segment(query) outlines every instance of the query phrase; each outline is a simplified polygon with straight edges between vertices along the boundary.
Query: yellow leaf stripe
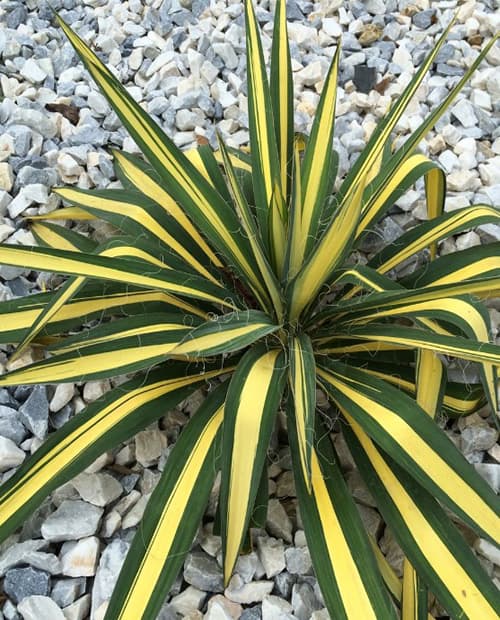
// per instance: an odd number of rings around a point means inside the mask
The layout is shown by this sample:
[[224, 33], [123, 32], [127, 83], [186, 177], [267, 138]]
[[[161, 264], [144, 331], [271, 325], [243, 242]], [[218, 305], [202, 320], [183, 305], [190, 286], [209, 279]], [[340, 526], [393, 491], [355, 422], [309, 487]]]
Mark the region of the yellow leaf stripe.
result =
[[416, 401], [424, 411], [434, 418], [437, 414], [438, 400], [443, 373], [444, 372], [443, 365], [441, 361], [434, 351], [430, 350], [420, 350], [418, 356], [417, 368], [416, 393]]
[[172, 351], [173, 355], [203, 356], [205, 352], [226, 342], [229, 348], [231, 341], [249, 335], [262, 329], [269, 328], [269, 323], [254, 323], [247, 325], [239, 326], [232, 329], [225, 329], [218, 332], [197, 337], [187, 337], [187, 339], [176, 346]]
[[[205, 427], [192, 451], [187, 455], [186, 462], [175, 486], [166, 503], [158, 523], [147, 547], [144, 551], [143, 559], [139, 568], [136, 573], [118, 617], [119, 620], [137, 620], [144, 617], [144, 613], [151, 595], [152, 584], [156, 584], [164, 567], [164, 559], [168, 556], [175, 539], [177, 524], [181, 523], [187, 510], [192, 490], [195, 484], [196, 480], [223, 420], [223, 407], [220, 407], [212, 417]], [[161, 548], [161, 554], [154, 551]]]
[[291, 211], [291, 224], [289, 230], [288, 271], [288, 278], [289, 280], [296, 276], [302, 265], [301, 253], [294, 250], [298, 248], [302, 242], [300, 238], [302, 233], [302, 191], [301, 186], [302, 182], [301, 176], [300, 147], [297, 138], [294, 142], [294, 147], [293, 154], [294, 158], [293, 179], [293, 205]]
[[[249, 86], [249, 92], [253, 98], [253, 104], [251, 112], [255, 121], [255, 128], [257, 136], [256, 143], [259, 149], [259, 153], [252, 153], [253, 157], [258, 155], [259, 164], [262, 170], [263, 179], [266, 202], [266, 206], [271, 206], [276, 176], [270, 150], [270, 140], [274, 138], [268, 132], [269, 111], [266, 106], [264, 77], [261, 70], [262, 64], [259, 51], [259, 37], [255, 15], [251, 0], [245, 0], [247, 38], [247, 66]], [[252, 103], [249, 97], [249, 105]]]
[[346, 618], [358, 618], [378, 620], [376, 616], [349, 545], [346, 541], [342, 527], [330, 498], [314, 447], [311, 454], [311, 473], [312, 489], [322, 526], [322, 531], [328, 551], [329, 561], [334, 570], [339, 592], [343, 603]]
[[99, 352], [90, 354], [76, 349], [74, 358], [61, 360], [56, 357], [40, 365], [29, 366], [0, 377], [0, 386], [6, 386], [16, 384], [30, 384], [45, 383], [49, 377], [51, 382], [56, 383], [104, 372], [108, 372], [111, 377], [121, 374], [120, 369], [139, 362], [158, 357], [166, 357], [188, 330], [185, 330], [179, 330], [178, 338], [170, 343], [162, 342], [161, 344], [136, 346], [109, 351]]
[[99, 218], [77, 207], [65, 207], [63, 208], [57, 209], [48, 213], [40, 215], [33, 215], [26, 218], [32, 220], [72, 220], [79, 221], [94, 220]]
[[310, 450], [307, 424], [313, 423], [313, 418], [314, 412], [309, 411], [309, 398], [306, 371], [304, 364], [304, 352], [299, 340], [296, 337], [292, 342], [290, 349], [290, 353], [294, 360], [290, 365], [290, 388], [293, 394], [298, 443], [300, 452], [300, 460], [303, 473], [303, 478], [308, 492], [311, 493], [311, 481]]
[[365, 231], [379, 211], [392, 194], [404, 180], [408, 175], [412, 174], [417, 167], [427, 163], [431, 163], [428, 158], [420, 154], [411, 156], [396, 168], [388, 182], [380, 186], [379, 192], [372, 194], [367, 202], [363, 207], [362, 216], [357, 226], [356, 239]]
[[[46, 245], [52, 247], [64, 250], [75, 251], [79, 251], [79, 248], [74, 245], [69, 239], [60, 234], [58, 230], [55, 230], [55, 226], [51, 228], [39, 222], [36, 222], [30, 226], [32, 233]], [[60, 225], [58, 228], [62, 228]]]
[[[413, 314], [417, 316], [421, 313], [430, 312], [446, 312], [462, 319], [469, 325], [478, 341], [488, 343], [490, 338], [489, 330], [480, 312], [471, 304], [465, 300], [457, 298], [440, 298], [436, 300], [420, 302], [396, 308], [368, 311], [362, 319], [352, 319], [351, 324], [374, 320], [379, 318], [404, 314]], [[483, 365], [488, 386], [488, 390], [494, 401], [496, 392], [496, 373], [492, 363], [484, 362]], [[433, 321], [420, 320], [437, 333], [445, 335], [449, 333]], [[436, 377], [432, 372], [437, 372], [437, 365], [427, 378], [424, 389], [430, 394], [430, 387]]]
[[226, 551], [224, 559], [224, 573], [227, 580], [231, 574], [239, 552], [244, 529], [255, 455], [259, 444], [260, 420], [264, 411], [276, 361], [280, 353], [280, 350], [270, 350], [261, 356], [252, 366], [246, 378], [240, 394], [239, 402], [235, 417], [234, 437], [232, 451], [231, 470], [229, 474], [229, 485], [227, 509], [227, 530]]
[[87, 207], [114, 214], [122, 214], [132, 219], [149, 230], [148, 231], [174, 250], [180, 256], [196, 271], [217, 285], [218, 283], [217, 279], [193, 256], [163, 227], [150, 215], [146, 209], [133, 203], [104, 198], [104, 197], [85, 193], [77, 189], [67, 188], [61, 188], [54, 191], [59, 195], [66, 200], [79, 204], [80, 206]]
[[[453, 282], [460, 282], [464, 280], [468, 280], [486, 275], [491, 272], [500, 270], [500, 256], [498, 257], [490, 257], [482, 259], [471, 264], [457, 269], [453, 272], [436, 279], [425, 285], [425, 288], [437, 286], [445, 284], [453, 284]], [[477, 288], [473, 288], [476, 284], [472, 282], [468, 283], [464, 283], [464, 288], [471, 286], [470, 292], [476, 294], [482, 294], [487, 297], [497, 296], [500, 285], [497, 278], [494, 283], [484, 286], [477, 285]], [[463, 292], [469, 292], [467, 289]]]
[[[472, 579], [458, 562], [445, 543], [430, 524], [388, 466], [373, 443], [351, 416], [344, 412], [346, 417], [382, 482], [393, 499], [416, 543], [427, 557], [432, 558], [433, 568], [459, 605], [463, 608], [466, 618], [483, 618], [487, 620], [495, 620], [499, 617], [496, 612], [485, 598]], [[495, 531], [500, 531], [498, 522]], [[472, 508], [473, 504], [463, 503]], [[433, 471], [433, 466], [429, 464], [429, 468]]]
[[112, 342], [118, 339], [122, 339], [135, 336], [140, 337], [144, 335], [155, 333], [161, 334], [166, 332], [175, 331], [183, 331], [187, 332], [190, 329], [181, 321], [177, 323], [171, 322], [158, 323], [158, 322], [129, 329], [122, 328], [119, 333], [113, 333], [97, 337], [89, 337], [84, 339], [80, 339], [76, 342], [67, 344], [63, 341], [59, 344], [50, 348], [51, 352], [59, 354], [67, 353], [72, 351], [83, 350], [87, 347]]
[[445, 220], [423, 234], [396, 253], [390, 258], [377, 266], [377, 272], [384, 273], [392, 269], [407, 258], [418, 252], [427, 246], [432, 246], [436, 242], [452, 234], [454, 230], [464, 227], [469, 222], [471, 222], [481, 217], [486, 217], [492, 220], [500, 220], [500, 210], [484, 205], [475, 205], [456, 211], [450, 218]]
[[169, 215], [174, 218], [177, 222], [210, 259], [214, 265], [221, 267], [222, 263], [217, 257], [189, 219], [166, 190], [142, 170], [118, 151], [113, 151], [114, 157], [126, 178], [142, 193], [155, 202]]
[[[427, 210], [428, 219], [432, 220], [441, 215], [444, 207], [446, 188], [445, 173], [439, 168], [432, 168], [425, 176], [425, 187]], [[437, 254], [437, 242], [430, 243], [431, 260], [435, 259]]]
[[[500, 517], [477, 494], [445, 460], [428, 445], [412, 427], [408, 422], [382, 404], [371, 399], [342, 380], [335, 374], [318, 368], [317, 372], [327, 383], [332, 385], [354, 403], [361, 407], [365, 415], [370, 417], [388, 433], [408, 455], [416, 463], [425, 463], [425, 470], [431, 472], [434, 480], [438, 481], [442, 490], [455, 504], [465, 507], [469, 517], [473, 520], [485, 531], [490, 533], [493, 538], [500, 532]], [[354, 425], [354, 421], [348, 413], [344, 412], [350, 423]], [[414, 531], [410, 526], [409, 531]]]
[[356, 226], [361, 206], [361, 201], [364, 189], [364, 184], [362, 180], [357, 186], [353, 188], [345, 207], [341, 208], [337, 216], [331, 223], [312, 255], [297, 277], [293, 284], [290, 315], [290, 321], [296, 321], [303, 310], [319, 291], [330, 273], [342, 256]]
[[[83, 422], [26, 472], [0, 501], [0, 511], [1, 519], [5, 521], [18, 511], [31, 497], [34, 489], [42, 488], [46, 483], [55, 477], [79, 454], [83, 452], [92, 444], [128, 416], [131, 412], [153, 400], [180, 388], [200, 381], [200, 374], [185, 377], [163, 380], [146, 386], [142, 385], [136, 389], [125, 394], [102, 409], [95, 415]], [[221, 374], [220, 370], [204, 373], [204, 378], [211, 378]]]
[[[449, 409], [454, 411], [461, 415], [468, 415], [476, 411], [483, 400], [482, 397], [471, 399], [460, 399], [445, 393], [443, 400], [443, 405]], [[393, 374], [389, 374], [369, 368], [363, 367], [359, 367], [360, 370], [368, 374], [382, 379], [391, 384], [399, 387], [412, 394], [416, 394], [416, 387], [414, 382], [406, 380]]]
[[[280, 170], [280, 181], [283, 192], [286, 196], [286, 189], [288, 185], [289, 130], [293, 123], [293, 111], [290, 119], [290, 106], [293, 106], [293, 100], [289, 102], [288, 95], [288, 87], [291, 86], [285, 82], [291, 81], [290, 62], [290, 56], [288, 40], [286, 13], [286, 4], [285, 0], [279, 0], [277, 4], [275, 19], [279, 20], [278, 25], [279, 31], [277, 40], [278, 50], [278, 71], [280, 90], [283, 94], [280, 98], [279, 105], [279, 138], [278, 142]], [[293, 84], [291, 87], [293, 96]]]
[[338, 73], [340, 53], [339, 43], [321, 94], [321, 114], [319, 118], [315, 135], [311, 136], [306, 150], [305, 157], [311, 163], [304, 170], [302, 181], [302, 206], [300, 226], [300, 232], [297, 238], [298, 245], [291, 250], [293, 254], [298, 253], [297, 261], [300, 266], [303, 261], [306, 247], [312, 228], [317, 226], [317, 212], [323, 205], [318, 203], [318, 197], [323, 202], [325, 193], [321, 189], [325, 177], [329, 172], [335, 117]]
[[[432, 350], [443, 354], [479, 362], [492, 364], [496, 366], [500, 366], [500, 353], [494, 353], [489, 351], [481, 350], [477, 351], [471, 348], [466, 348], [460, 345], [450, 344], [440, 341], [428, 334], [422, 331], [422, 339], [410, 334], [414, 334], [419, 330], [410, 328], [407, 329], [408, 336], [400, 335], [392, 335], [386, 331], [379, 333], [371, 332], [369, 327], [361, 333], [350, 332], [349, 338], [357, 339], [378, 340], [387, 343], [392, 343], [410, 348]], [[492, 346], [487, 342], [480, 342], [479, 345]], [[465, 341], [462, 337], [461, 342]]]

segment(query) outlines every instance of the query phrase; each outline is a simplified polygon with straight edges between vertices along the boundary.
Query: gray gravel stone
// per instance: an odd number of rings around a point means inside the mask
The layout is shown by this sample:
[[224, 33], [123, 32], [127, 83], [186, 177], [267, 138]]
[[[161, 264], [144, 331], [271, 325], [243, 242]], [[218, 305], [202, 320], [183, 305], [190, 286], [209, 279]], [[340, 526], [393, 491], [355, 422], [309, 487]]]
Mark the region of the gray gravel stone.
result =
[[19, 411], [20, 417], [24, 425], [38, 438], [44, 440], [47, 434], [48, 428], [49, 405], [45, 386], [35, 385], [30, 395], [26, 401], [20, 406]]
[[26, 428], [24, 426], [18, 419], [18, 413], [16, 410], [6, 406], [0, 405], [0, 435], [11, 440], [18, 446], [23, 441], [27, 434]]
[[66, 607], [74, 602], [76, 599], [84, 594], [86, 585], [86, 580], [83, 576], [76, 578], [71, 578], [59, 579], [54, 582], [51, 592], [51, 598], [62, 608]]
[[12, 545], [0, 556], [0, 576], [3, 576], [9, 570], [17, 566], [27, 564], [33, 567], [50, 573], [51, 574], [56, 574], [60, 572], [61, 568], [59, 560], [54, 554], [39, 551], [47, 546], [47, 541], [43, 540], [28, 540], [23, 542]]
[[61, 504], [44, 522], [41, 528], [42, 536], [47, 540], [54, 542], [73, 540], [79, 539], [87, 536], [91, 536], [97, 532], [103, 512], [103, 509], [83, 501], [79, 500], [65, 500]]
[[312, 587], [307, 583], [301, 583], [293, 586], [291, 601], [295, 617], [301, 620], [309, 620], [313, 611], [320, 609], [322, 605], [320, 604], [315, 595]]
[[430, 27], [434, 23], [433, 21], [435, 18], [435, 9], [426, 9], [428, 10], [419, 11], [413, 15], [412, 20], [414, 25], [421, 29], [426, 29]]
[[66, 620], [66, 617], [56, 603], [47, 596], [34, 595], [24, 598], [18, 606], [18, 610], [22, 615], [24, 620]]
[[129, 548], [129, 544], [123, 540], [115, 539], [106, 547], [101, 556], [92, 589], [92, 599], [91, 616], [94, 617], [95, 612], [105, 601], [109, 600], [120, 570]]
[[184, 570], [183, 574], [186, 582], [198, 589], [209, 592], [223, 592], [224, 587], [222, 570], [214, 558], [205, 553], [200, 551], [196, 551], [187, 555], [184, 565]]
[[489, 449], [498, 441], [499, 434], [497, 430], [485, 424], [484, 424], [465, 427], [461, 434], [461, 445], [462, 451], [466, 454], [475, 451], [484, 451]]
[[291, 574], [304, 575], [310, 574], [312, 569], [312, 563], [310, 553], [307, 547], [291, 547], [285, 550], [285, 554], [286, 568]]
[[3, 587], [4, 591], [13, 602], [17, 604], [26, 597], [37, 595], [47, 596], [50, 591], [50, 575], [46, 572], [30, 567], [25, 568], [15, 568], [11, 569], [6, 572]]
[[6, 471], [21, 464], [25, 458], [25, 454], [23, 450], [17, 447], [15, 443], [10, 439], [0, 436], [0, 472]]

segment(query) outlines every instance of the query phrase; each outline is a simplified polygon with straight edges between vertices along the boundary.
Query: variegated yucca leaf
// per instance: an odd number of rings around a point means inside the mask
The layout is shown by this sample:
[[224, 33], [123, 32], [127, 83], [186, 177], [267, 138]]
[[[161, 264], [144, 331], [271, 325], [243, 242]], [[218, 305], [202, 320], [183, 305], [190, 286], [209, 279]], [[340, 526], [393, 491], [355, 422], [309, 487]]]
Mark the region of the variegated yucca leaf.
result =
[[[269, 447], [288, 436], [300, 515], [317, 577], [330, 617], [343, 620], [430, 619], [429, 602], [434, 596], [453, 618], [498, 620], [500, 599], [492, 582], [453, 524], [458, 519], [492, 544], [499, 544], [499, 499], [443, 432], [441, 420], [471, 414], [488, 405], [496, 421], [500, 348], [491, 341], [494, 328], [482, 300], [500, 293], [500, 243], [492, 243], [439, 257], [439, 243], [452, 235], [500, 220], [499, 207], [480, 204], [447, 213], [445, 208], [446, 176], [437, 163], [417, 150], [422, 138], [446, 110], [498, 38], [490, 39], [451, 91], [399, 148], [394, 148], [394, 131], [453, 27], [453, 21], [373, 133], [346, 177], [337, 179], [338, 155], [333, 148], [340, 45], [334, 46], [309, 137], [294, 133], [293, 76], [284, 0], [277, 0], [269, 74], [252, 0], [245, 0], [249, 145], [239, 150], [228, 147], [219, 135], [216, 153], [207, 145], [182, 152], [60, 15], [55, 18], [94, 80], [145, 156], [111, 151], [120, 188], [92, 190], [66, 186], [54, 189], [67, 206], [30, 219], [38, 247], [0, 245], [0, 262], [20, 268], [62, 274], [66, 279], [53, 290], [0, 302], [0, 342], [15, 346], [0, 385], [54, 383], [118, 377], [114, 388], [52, 434], [0, 488], [0, 542], [14, 532], [58, 486], [69, 481], [104, 452], [110, 452], [143, 428], [156, 423], [200, 387], [206, 396], [172, 445], [107, 607], [104, 620], [155, 620], [192, 544], [208, 503], [218, 499], [212, 533], [221, 535], [221, 575], [228, 584], [241, 551], [252, 548], [252, 529], [267, 526]], [[363, 523], [333, 442], [341, 434], [384, 520], [405, 553], [402, 581], [397, 577]], [[423, 178], [428, 220], [409, 229], [361, 265], [353, 252], [399, 197]], [[449, 361], [464, 360], [478, 369], [472, 383], [452, 382]], [[90, 232], [96, 219], [117, 232], [98, 244]], [[37, 361], [22, 367], [22, 354], [30, 345]], [[399, 274], [415, 256], [419, 268], [403, 277]]]

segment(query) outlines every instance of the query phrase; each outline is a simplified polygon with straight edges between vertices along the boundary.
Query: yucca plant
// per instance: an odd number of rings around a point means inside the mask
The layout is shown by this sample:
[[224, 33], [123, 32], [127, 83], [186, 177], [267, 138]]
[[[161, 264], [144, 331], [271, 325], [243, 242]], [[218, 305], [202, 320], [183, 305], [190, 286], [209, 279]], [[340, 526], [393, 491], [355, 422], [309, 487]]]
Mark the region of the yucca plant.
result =
[[[103, 219], [121, 232], [102, 245], [63, 226], [38, 220], [32, 225], [39, 247], [0, 246], [0, 262], [69, 276], [57, 290], [1, 303], [2, 342], [16, 344], [18, 356], [29, 344], [49, 353], [42, 360], [2, 375], [0, 385], [72, 382], [139, 373], [89, 406], [53, 434], [0, 489], [1, 537], [5, 538], [32, 514], [48, 494], [89, 465], [95, 458], [159, 419], [200, 386], [210, 386], [206, 399], [186, 425], [173, 448], [128, 555], [107, 610], [106, 619], [154, 620], [194, 539], [218, 471], [221, 475], [218, 517], [222, 539], [224, 576], [227, 584], [250, 527], [261, 522], [267, 487], [266, 457], [278, 410], [286, 422], [301, 517], [324, 600], [332, 618], [377, 619], [427, 617], [428, 590], [433, 593], [453, 618], [496, 619], [500, 611], [498, 592], [450, 518], [461, 521], [494, 544], [500, 532], [497, 497], [437, 425], [436, 415], [465, 416], [487, 403], [497, 412], [496, 386], [500, 349], [490, 342], [489, 315], [479, 300], [500, 292], [500, 244], [496, 243], [437, 257], [437, 242], [451, 235], [500, 218], [499, 210], [482, 204], [444, 213], [445, 179], [441, 169], [417, 150], [420, 141], [441, 116], [494, 43], [490, 41], [446, 98], [399, 149], [391, 149], [391, 133], [436, 57], [450, 26], [375, 131], [350, 172], [336, 184], [338, 158], [332, 147], [340, 50], [335, 51], [308, 139], [294, 136], [293, 89], [284, 0], [277, 1], [269, 80], [252, 3], [246, 2], [249, 152], [231, 150], [221, 141], [215, 154], [208, 146], [183, 154], [60, 16], [57, 20], [93, 78], [143, 152], [146, 160], [118, 151], [112, 154], [123, 189], [91, 190], [60, 188], [55, 191], [72, 206], [53, 212], [44, 219]], [[330, 434], [332, 417], [318, 412], [315, 401], [318, 386], [328, 395], [337, 425], [382, 515], [407, 556], [400, 583], [365, 530], [347, 486]], [[365, 266], [352, 261], [353, 251], [398, 197], [424, 176], [429, 218], [374, 255]], [[482, 384], [469, 386], [447, 380], [447, 357], [478, 363]], [[398, 280], [398, 265], [429, 248], [426, 265]]]

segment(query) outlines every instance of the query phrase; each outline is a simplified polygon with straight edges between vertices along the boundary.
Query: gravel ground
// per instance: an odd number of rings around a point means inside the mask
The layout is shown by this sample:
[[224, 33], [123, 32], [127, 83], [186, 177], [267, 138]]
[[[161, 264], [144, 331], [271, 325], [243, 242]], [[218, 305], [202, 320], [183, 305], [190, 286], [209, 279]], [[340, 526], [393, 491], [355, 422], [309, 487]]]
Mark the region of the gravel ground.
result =
[[[396, 128], [400, 142], [450, 90], [500, 24], [497, 1], [416, 0], [294, 1], [287, 2], [296, 92], [296, 130], [308, 132], [324, 77], [340, 34], [343, 42], [335, 146], [339, 153], [341, 174], [349, 169], [384, 112], [407, 83], [457, 9], [459, 18], [431, 73]], [[137, 148], [79, 63], [60, 29], [55, 28], [47, 2], [2, 0], [0, 16], [0, 241], [27, 246], [35, 242], [22, 216], [45, 213], [59, 207], [59, 199], [49, 188], [62, 183], [87, 188], [117, 187], [108, 148], [137, 152]], [[102, 618], [123, 558], [178, 432], [204, 395], [200, 392], [126, 444], [105, 454], [81, 475], [54, 493], [23, 529], [0, 546], [0, 576], [4, 581], [0, 618], [42, 620]], [[217, 128], [230, 146], [248, 143], [243, 6], [239, 0], [52, 0], [52, 4], [87, 42], [91, 42], [111, 69], [180, 147], [189, 148], [205, 138], [213, 145]], [[266, 529], [256, 533], [256, 551], [241, 559], [229, 587], [224, 591], [220, 568], [220, 540], [211, 534], [210, 512], [159, 619], [327, 619], [295, 507], [295, 494], [287, 449], [277, 444], [269, 470], [271, 498]], [[421, 151], [439, 161], [448, 175], [447, 211], [477, 203], [500, 205], [500, 47], [496, 46], [451, 108], [421, 145]], [[5, 481], [48, 434], [110, 388], [112, 380], [0, 390], [0, 474]], [[482, 411], [449, 428], [449, 435], [497, 492], [500, 484], [500, 446], [488, 411]], [[404, 195], [362, 248], [366, 257], [426, 216], [421, 183]], [[339, 441], [338, 445], [362, 517], [396, 571], [401, 571], [402, 555]], [[0, 265], [0, 300], [35, 292], [54, 278]], [[500, 227], [486, 225], [441, 243], [440, 252], [448, 253], [500, 238]], [[500, 556], [486, 542], [471, 536], [470, 540], [489, 574], [500, 584]], [[258, 18], [265, 31], [264, 46], [269, 52], [274, 5], [265, 0], [256, 6]], [[497, 343], [500, 304], [489, 303]], [[96, 225], [91, 231], [98, 239], [106, 235], [106, 227]], [[456, 374], [470, 379], [472, 370], [455, 369]], [[5, 366], [6, 356], [0, 348], [0, 365]], [[29, 351], [19, 363], [31, 360]]]

